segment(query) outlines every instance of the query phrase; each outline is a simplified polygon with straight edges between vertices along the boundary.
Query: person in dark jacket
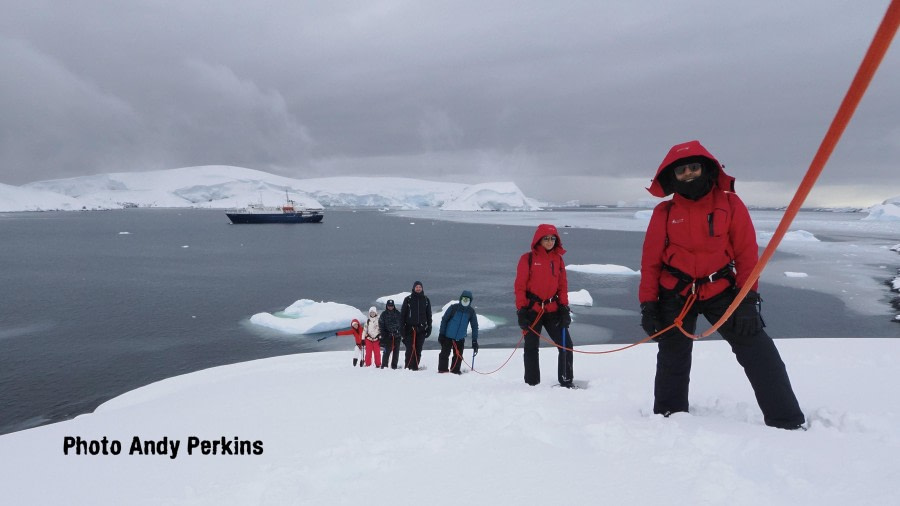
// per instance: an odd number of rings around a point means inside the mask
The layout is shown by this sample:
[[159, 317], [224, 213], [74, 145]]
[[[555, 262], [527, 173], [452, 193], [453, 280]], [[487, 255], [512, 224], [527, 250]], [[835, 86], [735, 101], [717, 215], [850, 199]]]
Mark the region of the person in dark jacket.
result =
[[425, 295], [423, 286], [420, 281], [415, 281], [412, 289], [412, 293], [404, 298], [401, 309], [401, 325], [404, 334], [403, 341], [405, 348], [405, 369], [418, 370], [421, 359], [421, 354], [425, 339], [430, 336], [432, 329], [432, 313], [430, 301]]
[[[461, 295], [458, 302], [448, 307], [441, 320], [438, 339], [441, 346], [438, 362], [438, 373], [451, 372], [455, 374], [461, 374], [462, 357], [465, 346], [465, 338], [470, 326], [472, 334], [472, 347], [475, 355], [478, 351], [478, 327], [477, 316], [473, 304], [472, 292], [464, 290]], [[448, 365], [451, 353], [453, 357], [452, 364]]]
[[571, 322], [571, 316], [568, 306], [567, 277], [563, 256], [566, 251], [562, 246], [556, 226], [541, 223], [537, 228], [531, 242], [531, 249], [519, 258], [514, 286], [518, 323], [524, 333], [524, 381], [530, 385], [540, 384], [539, 349], [540, 332], [543, 326], [558, 348], [558, 381], [560, 385], [569, 388], [573, 388], [573, 344], [568, 328]]
[[[639, 299], [641, 306], [641, 326], [650, 336], [673, 323], [693, 289], [697, 295], [697, 300], [683, 319], [684, 330], [694, 334], [699, 313], [712, 323], [718, 321], [735, 298], [737, 291], [745, 285], [758, 260], [758, 249], [755, 230], [746, 206], [734, 192], [734, 178], [726, 174], [722, 165], [697, 140], [673, 146], [659, 167], [648, 191], [656, 197], [664, 197], [674, 193], [673, 198], [657, 205], [652, 214], [643, 245]], [[772, 340], [766, 332], [759, 311], [758, 284], [754, 282], [751, 290], [732, 315], [719, 329], [719, 334], [727, 341], [749, 380], [767, 425], [787, 429], [802, 429], [805, 419], [794, 393], [784, 364]], [[676, 412], [687, 412], [693, 340], [674, 328], [657, 338], [658, 347], [653, 412], [667, 416]]]
[[383, 351], [381, 363], [383, 368], [388, 367], [388, 359], [391, 358], [390, 368], [397, 369], [400, 344], [402, 339], [401, 328], [401, 316], [399, 311], [395, 307], [394, 300], [391, 299], [386, 302], [386, 307], [379, 317], [379, 326], [382, 332], [381, 345]]

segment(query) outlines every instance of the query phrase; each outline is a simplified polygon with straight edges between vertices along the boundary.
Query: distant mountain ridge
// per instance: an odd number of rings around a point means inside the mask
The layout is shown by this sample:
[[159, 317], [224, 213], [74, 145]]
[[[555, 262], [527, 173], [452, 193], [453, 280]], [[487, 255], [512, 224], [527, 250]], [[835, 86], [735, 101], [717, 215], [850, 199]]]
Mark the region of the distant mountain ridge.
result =
[[334, 207], [345, 206], [414, 209], [427, 207], [451, 210], [539, 210], [544, 204], [528, 197], [512, 182], [485, 183], [472, 185], [390, 177], [344, 177], [295, 179], [246, 168], [229, 166], [200, 166], [156, 171], [113, 173], [34, 182], [19, 187], [0, 184], [0, 212], [54, 210], [94, 210], [133, 207], [184, 208], [235, 208], [262, 201], [266, 205], [277, 205], [284, 201], [285, 193], [298, 204], [310, 207]]

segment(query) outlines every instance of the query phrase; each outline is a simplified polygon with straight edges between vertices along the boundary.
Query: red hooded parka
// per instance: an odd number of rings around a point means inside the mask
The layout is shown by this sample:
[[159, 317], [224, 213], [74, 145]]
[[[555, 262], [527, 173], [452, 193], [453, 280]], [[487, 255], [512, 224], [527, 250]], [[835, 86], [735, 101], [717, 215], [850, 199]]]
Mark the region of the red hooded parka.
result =
[[[734, 178], [726, 174], [722, 166], [697, 140], [673, 146], [659, 167], [648, 191], [655, 196], [663, 197], [673, 193], [671, 180], [673, 167], [686, 158], [703, 161], [704, 170], [711, 170], [715, 181], [710, 192], [694, 201], [675, 193], [671, 201], [663, 201], [655, 207], [648, 226], [643, 246], [639, 299], [640, 303], [658, 300], [660, 286], [672, 290], [679, 280], [663, 267], [664, 263], [696, 279], [705, 278], [734, 261], [736, 287], [742, 287], [758, 260], [758, 249], [755, 230], [748, 211], [741, 199], [734, 192]], [[727, 278], [698, 286], [698, 298], [705, 300], [721, 293], [731, 285]], [[689, 285], [681, 293], [686, 293], [691, 289]]]
[[[547, 300], [558, 294], [558, 302], [568, 306], [567, 278], [564, 261], [562, 257], [566, 251], [562, 246], [560, 237], [555, 226], [548, 224], [541, 224], [537, 228], [531, 243], [531, 251], [522, 255], [519, 259], [514, 287], [517, 309], [528, 306], [537, 312], [540, 308], [540, 304], [529, 302], [526, 291], [531, 293], [542, 300]], [[548, 251], [541, 245], [541, 238], [548, 235], [556, 236], [556, 241], [554, 247]], [[544, 312], [555, 312], [558, 308], [557, 300], [544, 305]], [[529, 266], [529, 255], [532, 261]]]
[[[351, 322], [351, 327], [346, 330], [336, 332], [335, 334], [339, 336], [346, 335], [353, 335], [358, 346], [362, 345], [363, 327], [360, 323], [358, 319], [353, 319]], [[354, 322], [357, 323], [357, 327], [354, 328], [352, 325]]]

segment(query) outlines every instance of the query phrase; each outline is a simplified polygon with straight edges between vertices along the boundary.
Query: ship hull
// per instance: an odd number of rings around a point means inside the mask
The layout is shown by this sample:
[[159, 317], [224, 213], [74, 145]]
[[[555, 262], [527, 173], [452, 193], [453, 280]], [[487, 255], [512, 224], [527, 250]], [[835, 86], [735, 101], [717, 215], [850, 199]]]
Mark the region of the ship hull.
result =
[[303, 213], [225, 213], [233, 224], [282, 224], [305, 223], [320, 223], [323, 219], [323, 214], [307, 212]]

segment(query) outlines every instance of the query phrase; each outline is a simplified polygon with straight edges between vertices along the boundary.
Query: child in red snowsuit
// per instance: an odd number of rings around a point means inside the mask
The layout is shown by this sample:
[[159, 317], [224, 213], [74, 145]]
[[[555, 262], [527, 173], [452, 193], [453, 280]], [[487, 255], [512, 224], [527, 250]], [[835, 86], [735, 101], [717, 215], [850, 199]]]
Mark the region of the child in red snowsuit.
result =
[[351, 321], [351, 328], [347, 330], [335, 332], [335, 335], [339, 336], [346, 335], [354, 335], [356, 346], [353, 361], [353, 366], [356, 367], [358, 363], [361, 368], [364, 364], [363, 362], [364, 356], [364, 346], [362, 337], [363, 329], [360, 323], [356, 318]]

